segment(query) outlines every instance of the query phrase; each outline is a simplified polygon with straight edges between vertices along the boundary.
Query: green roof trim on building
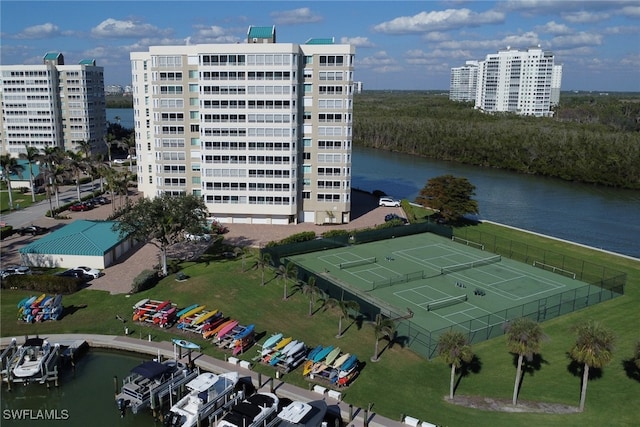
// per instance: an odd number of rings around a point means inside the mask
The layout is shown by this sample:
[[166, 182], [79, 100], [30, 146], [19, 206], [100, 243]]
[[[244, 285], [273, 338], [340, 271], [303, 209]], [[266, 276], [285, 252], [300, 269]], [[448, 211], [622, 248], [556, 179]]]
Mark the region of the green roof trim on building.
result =
[[68, 255], [91, 256], [102, 256], [117, 245], [123, 240], [118, 233], [112, 229], [116, 221], [105, 221], [77, 220], [67, 225], [62, 228], [42, 237], [30, 244], [25, 246], [18, 251], [22, 254], [45, 254]]
[[83, 60], [79, 61], [79, 65], [95, 66], [96, 64], [96, 60], [94, 59], [81, 59]]
[[250, 26], [249, 29], [248, 36], [251, 40], [252, 38], [271, 39], [274, 35], [275, 31], [275, 27], [271, 26], [267, 27], [268, 26], [259, 27], [261, 26]]
[[58, 52], [49, 52], [45, 54], [44, 59], [45, 60], [55, 60], [62, 54]]
[[334, 38], [312, 38], [308, 40], [305, 44], [310, 45], [330, 45], [335, 44], [335, 42]]

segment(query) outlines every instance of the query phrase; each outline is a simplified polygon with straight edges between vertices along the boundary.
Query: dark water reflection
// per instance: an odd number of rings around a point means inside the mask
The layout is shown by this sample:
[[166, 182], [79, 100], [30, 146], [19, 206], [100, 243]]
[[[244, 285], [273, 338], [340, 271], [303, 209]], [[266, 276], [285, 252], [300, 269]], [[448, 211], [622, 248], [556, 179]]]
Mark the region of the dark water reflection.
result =
[[466, 177], [476, 188], [476, 199], [479, 203], [481, 219], [486, 219], [635, 257], [640, 257], [640, 191], [620, 190], [568, 182], [555, 179], [517, 174], [511, 172], [444, 162], [434, 161], [413, 156], [356, 147], [353, 151], [352, 187], [369, 191], [380, 190], [395, 197], [408, 199], [413, 201], [429, 179], [444, 174]]

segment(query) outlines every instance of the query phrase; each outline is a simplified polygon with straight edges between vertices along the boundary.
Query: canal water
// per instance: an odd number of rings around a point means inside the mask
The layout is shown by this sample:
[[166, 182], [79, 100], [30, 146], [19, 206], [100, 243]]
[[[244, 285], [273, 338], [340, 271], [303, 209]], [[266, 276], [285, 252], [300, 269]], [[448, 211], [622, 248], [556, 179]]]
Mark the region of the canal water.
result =
[[[476, 188], [474, 199], [478, 201], [481, 218], [630, 256], [640, 258], [640, 191], [622, 190], [598, 186], [568, 182], [557, 179], [525, 175], [507, 171], [432, 160], [410, 155], [359, 147], [354, 147], [352, 155], [352, 187], [367, 191], [381, 190], [392, 196], [413, 201], [430, 178], [446, 174], [467, 178]], [[107, 109], [107, 120], [115, 122], [117, 116], [122, 126], [133, 128], [133, 109]]]
[[1, 403], [2, 415], [0, 422], [1, 427], [15, 426], [24, 427], [44, 426], [87, 427], [121, 427], [161, 426], [160, 421], [154, 421], [150, 411], [135, 415], [129, 413], [122, 419], [115, 403], [114, 376], [117, 376], [118, 385], [122, 385], [122, 379], [129, 373], [131, 369], [149, 358], [118, 352], [90, 350], [77, 361], [75, 372], [69, 367], [65, 367], [59, 387], [36, 384], [13, 384], [11, 392], [7, 390], [7, 385], [3, 383], [1, 391]]

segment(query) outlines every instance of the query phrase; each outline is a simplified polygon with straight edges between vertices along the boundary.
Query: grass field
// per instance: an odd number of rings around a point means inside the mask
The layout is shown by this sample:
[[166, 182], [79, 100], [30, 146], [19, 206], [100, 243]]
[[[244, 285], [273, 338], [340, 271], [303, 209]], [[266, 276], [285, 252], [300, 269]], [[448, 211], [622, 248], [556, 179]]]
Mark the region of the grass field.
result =
[[[243, 322], [256, 324], [258, 333], [269, 334], [280, 331], [310, 344], [333, 344], [359, 356], [366, 365], [361, 375], [343, 394], [346, 401], [360, 408], [373, 403], [373, 411], [397, 420], [403, 413], [446, 426], [530, 426], [582, 426], [587, 425], [632, 426], [640, 424], [640, 381], [628, 377], [623, 364], [631, 357], [635, 343], [640, 340], [638, 307], [640, 303], [640, 266], [639, 262], [488, 224], [482, 224], [477, 228], [562, 252], [568, 252], [599, 264], [605, 263], [629, 274], [625, 296], [542, 323], [543, 329], [550, 339], [542, 346], [540, 369], [525, 375], [519, 399], [578, 405], [580, 392], [580, 377], [571, 373], [566, 353], [574, 341], [570, 327], [586, 320], [599, 320], [617, 333], [617, 344], [613, 361], [601, 371], [601, 376], [589, 382], [585, 413], [566, 415], [487, 412], [451, 405], [442, 398], [448, 394], [450, 367], [437, 359], [430, 361], [399, 345], [385, 348], [378, 363], [369, 362], [374, 350], [374, 333], [371, 324], [344, 324], [348, 327], [342, 339], [337, 339], [338, 313], [330, 310], [324, 312], [318, 305], [313, 316], [308, 316], [308, 298], [300, 293], [292, 293], [287, 302], [282, 299], [283, 285], [269, 272], [266, 286], [261, 286], [260, 270], [250, 269], [253, 260], [215, 260], [184, 264], [182, 269], [191, 279], [177, 283], [171, 275], [154, 288], [131, 297], [86, 290], [64, 297], [63, 301], [70, 313], [56, 323], [25, 324], [16, 321], [16, 303], [28, 293], [22, 291], [4, 290], [0, 293], [0, 333], [4, 336], [45, 335], [55, 333], [84, 333], [123, 334], [123, 326], [116, 315], [130, 318], [133, 304], [141, 298], [170, 299], [182, 306], [198, 302], [219, 309]], [[472, 346], [479, 362], [477, 371], [462, 377], [455, 394], [511, 399], [515, 374], [514, 356], [507, 352], [505, 337], [500, 337]], [[185, 337], [204, 346], [204, 352], [217, 357], [223, 357], [216, 347], [190, 335], [183, 335], [175, 327], [168, 331], [129, 324], [134, 337], [146, 338], [150, 332], [156, 340], [167, 340], [173, 337]], [[283, 377], [287, 381], [306, 388], [307, 382], [297, 370]], [[273, 376], [273, 369], [257, 365], [255, 370]], [[249, 359], [256, 354], [250, 349], [242, 358]]]

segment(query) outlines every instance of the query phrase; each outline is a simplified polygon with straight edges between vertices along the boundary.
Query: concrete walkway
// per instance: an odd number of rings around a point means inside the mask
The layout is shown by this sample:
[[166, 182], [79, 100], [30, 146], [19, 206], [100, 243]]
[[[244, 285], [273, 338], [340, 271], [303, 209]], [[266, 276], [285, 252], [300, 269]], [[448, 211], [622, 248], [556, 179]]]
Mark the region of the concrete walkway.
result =
[[[196, 366], [205, 371], [220, 373], [232, 371], [238, 372], [242, 378], [250, 378], [253, 385], [257, 390], [274, 392], [280, 397], [307, 402], [320, 399], [325, 400], [331, 411], [340, 414], [343, 420], [348, 421], [347, 425], [351, 427], [394, 427], [407, 426], [407, 424], [382, 417], [374, 412], [367, 412], [366, 408], [354, 407], [342, 401], [340, 392], [324, 390], [318, 387], [309, 390], [291, 385], [277, 379], [261, 375], [251, 370], [251, 365], [245, 367], [235, 363], [235, 358], [229, 358], [229, 361], [222, 361], [201, 353], [194, 351], [191, 356]], [[49, 342], [67, 346], [80, 340], [84, 340], [91, 348], [98, 348], [128, 351], [153, 356], [161, 355], [165, 359], [174, 358], [174, 345], [166, 341], [159, 342], [142, 340], [123, 336], [78, 334], [61, 334], [46, 336]], [[4, 349], [11, 343], [12, 337], [1, 337], [0, 342], [0, 348]], [[20, 346], [24, 341], [24, 337], [17, 337], [17, 342]], [[365, 423], [365, 415], [368, 421]]]

